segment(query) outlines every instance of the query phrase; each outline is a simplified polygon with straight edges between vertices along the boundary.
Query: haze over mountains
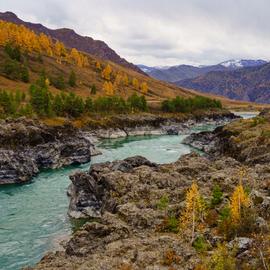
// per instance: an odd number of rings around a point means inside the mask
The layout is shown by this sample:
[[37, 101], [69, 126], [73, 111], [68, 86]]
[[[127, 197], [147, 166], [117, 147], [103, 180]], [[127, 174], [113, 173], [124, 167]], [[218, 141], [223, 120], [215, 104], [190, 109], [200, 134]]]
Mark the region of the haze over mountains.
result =
[[104, 60], [109, 60], [113, 62], [134, 70], [141, 73], [143, 72], [136, 66], [131, 63], [129, 63], [126, 59], [122, 58], [112, 49], [104, 42], [99, 40], [94, 40], [93, 38], [85, 36], [81, 36], [71, 29], [64, 28], [53, 30], [46, 27], [41, 24], [37, 23], [26, 22], [22, 20], [15, 14], [11, 12], [0, 12], [0, 20], [11, 22], [17, 24], [21, 24], [29, 28], [37, 33], [43, 33], [55, 39], [59, 40], [64, 43], [65, 46], [75, 48], [79, 50], [90, 54]]

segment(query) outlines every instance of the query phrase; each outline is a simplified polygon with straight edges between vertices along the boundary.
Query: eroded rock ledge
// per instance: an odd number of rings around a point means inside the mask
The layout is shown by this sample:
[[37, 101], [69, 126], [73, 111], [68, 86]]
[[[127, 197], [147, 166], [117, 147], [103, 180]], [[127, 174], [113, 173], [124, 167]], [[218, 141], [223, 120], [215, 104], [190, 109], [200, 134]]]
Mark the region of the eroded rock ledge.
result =
[[[142, 157], [129, 158], [122, 161], [109, 162], [92, 166], [89, 172], [78, 172], [70, 177], [72, 182], [69, 192], [70, 198], [69, 214], [73, 217], [87, 217], [95, 219], [87, 223], [71, 237], [65, 246], [65, 252], [48, 253], [34, 269], [84, 269], [95, 270], [130, 269], [134, 270], [145, 269], [194, 269], [200, 260], [200, 256], [190, 244], [186, 242], [178, 235], [169, 231], [160, 230], [169, 214], [178, 216], [183, 208], [186, 191], [194, 180], [196, 181], [203, 196], [210, 196], [213, 185], [218, 184], [224, 192], [224, 202], [239, 181], [239, 170], [243, 167], [241, 163], [230, 157], [225, 157], [212, 161], [193, 153], [182, 157], [177, 161], [171, 164], [157, 165]], [[250, 177], [244, 178], [244, 184], [251, 188], [252, 197], [256, 203], [256, 208], [262, 221], [269, 218], [270, 202], [270, 173], [268, 165], [261, 164], [254, 167], [245, 167]], [[251, 254], [253, 240], [238, 238], [233, 240], [241, 245], [238, 260], [245, 260], [252, 265], [253, 261]], [[204, 236], [213, 248], [221, 238], [215, 238], [213, 229], [210, 225]], [[165, 210], [159, 207], [161, 198], [166, 195], [168, 199], [168, 205]], [[168, 256], [173, 258], [168, 264]]]
[[42, 169], [51, 168], [53, 169], [68, 165], [85, 163], [90, 161], [91, 154], [90, 149], [92, 145], [89, 139], [81, 132], [70, 125], [66, 125], [61, 127], [49, 127], [33, 120], [19, 119], [18, 120], [4, 121], [0, 123], [0, 184], [22, 183], [28, 181]]

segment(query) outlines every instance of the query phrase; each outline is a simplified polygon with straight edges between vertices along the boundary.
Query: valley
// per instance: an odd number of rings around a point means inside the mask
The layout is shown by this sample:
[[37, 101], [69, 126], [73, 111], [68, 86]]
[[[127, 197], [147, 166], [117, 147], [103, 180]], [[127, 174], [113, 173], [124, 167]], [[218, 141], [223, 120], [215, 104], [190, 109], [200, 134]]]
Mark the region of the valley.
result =
[[[229, 36], [224, 27], [213, 35], [215, 27], [200, 28], [210, 15], [197, 18], [205, 2], [199, 10], [182, 7], [180, 1], [171, 1], [172, 6], [164, 6], [157, 0], [147, 13], [148, 2], [125, 3], [104, 1], [75, 3], [45, 0], [37, 6], [29, 1], [17, 4], [15, 10], [26, 10], [21, 12], [0, 11], [0, 269], [7, 270], [142, 270], [252, 270], [256, 269], [269, 270], [270, 264], [270, 170], [270, 119], [269, 64], [266, 60], [266, 50], [254, 50], [255, 42], [241, 48], [244, 58], [239, 58], [239, 50], [222, 43]], [[210, 62], [218, 64], [196, 66], [188, 65], [168, 65], [187, 58], [187, 63]], [[172, 7], [177, 2], [178, 11], [175, 17]], [[162, 5], [162, 12], [152, 15]], [[164, 14], [171, 20], [163, 21]], [[135, 65], [134, 61], [148, 65]], [[186, 28], [192, 22], [195, 27]], [[159, 62], [165, 66], [153, 66]], [[217, 61], [224, 58], [233, 60]], [[191, 11], [190, 17], [184, 17]], [[220, 18], [211, 18], [216, 22]]]

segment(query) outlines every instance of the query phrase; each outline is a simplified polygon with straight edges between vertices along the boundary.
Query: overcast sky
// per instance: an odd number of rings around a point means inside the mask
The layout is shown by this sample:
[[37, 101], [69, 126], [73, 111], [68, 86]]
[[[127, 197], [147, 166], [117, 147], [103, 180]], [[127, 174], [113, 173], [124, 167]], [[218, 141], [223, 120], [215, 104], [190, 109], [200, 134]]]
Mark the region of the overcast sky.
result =
[[24, 20], [41, 23], [51, 28], [67, 27], [74, 29], [78, 34], [90, 36], [104, 41], [119, 54], [128, 60], [137, 64], [156, 65], [197, 64], [212, 64], [235, 58], [254, 59], [260, 58], [270, 60], [270, 0], [75, 0], [0, 0], [0, 11], [12, 11]]

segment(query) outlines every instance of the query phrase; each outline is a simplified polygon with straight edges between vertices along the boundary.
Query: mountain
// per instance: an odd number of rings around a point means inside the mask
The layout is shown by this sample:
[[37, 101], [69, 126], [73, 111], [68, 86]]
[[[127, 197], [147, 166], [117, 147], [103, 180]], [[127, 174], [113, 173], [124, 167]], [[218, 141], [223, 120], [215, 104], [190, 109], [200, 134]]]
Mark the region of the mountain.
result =
[[240, 68], [229, 71], [215, 71], [199, 76], [195, 78], [182, 80], [176, 82], [176, 85], [197, 90], [203, 92], [225, 96], [232, 99], [250, 101], [260, 103], [270, 103], [270, 63], [265, 64], [257, 66]]
[[138, 65], [138, 67], [150, 76], [157, 79], [169, 82], [174, 82], [186, 79], [194, 78], [213, 71], [223, 71], [234, 70], [239, 68], [257, 66], [267, 63], [266, 61], [262, 60], [230, 60], [216, 65], [202, 66], [197, 67], [190, 65], [180, 65], [168, 67], [150, 67], [143, 65]]
[[137, 66], [151, 77], [161, 80], [169, 82], [174, 82], [182, 79], [193, 78], [212, 70], [226, 70], [226, 68], [225, 67], [221, 65], [213, 66], [197, 67], [189, 65], [182, 65], [167, 67], [150, 67], [143, 65], [141, 65]]
[[228, 68], [235, 69], [239, 68], [248, 67], [259, 66], [267, 63], [268, 62], [260, 59], [258, 60], [230, 60], [220, 63], [220, 65], [221, 65]]
[[46, 27], [41, 24], [32, 23], [30, 22], [26, 22], [17, 17], [17, 15], [11, 12], [0, 12], [0, 20], [11, 22], [17, 24], [21, 24], [32, 30], [37, 33], [43, 33], [55, 39], [59, 40], [65, 44], [65, 46], [78, 49], [80, 51], [88, 53], [104, 60], [109, 60], [113, 62], [134, 70], [140, 73], [143, 73], [139, 68], [118, 55], [115, 51], [108, 46], [105, 42], [98, 40], [94, 40], [93, 38], [77, 34], [74, 30], [65, 28], [53, 30]]

